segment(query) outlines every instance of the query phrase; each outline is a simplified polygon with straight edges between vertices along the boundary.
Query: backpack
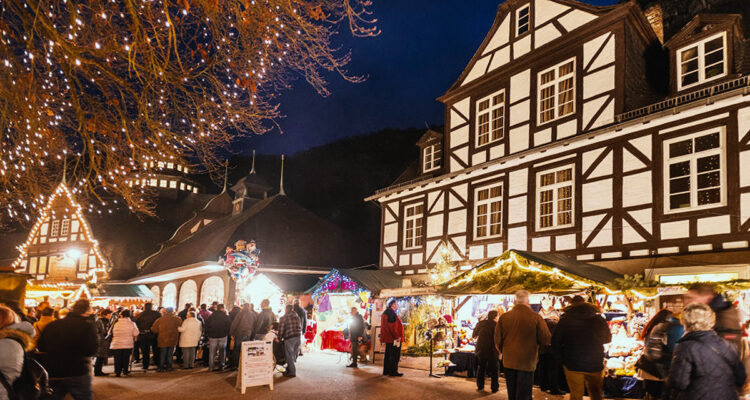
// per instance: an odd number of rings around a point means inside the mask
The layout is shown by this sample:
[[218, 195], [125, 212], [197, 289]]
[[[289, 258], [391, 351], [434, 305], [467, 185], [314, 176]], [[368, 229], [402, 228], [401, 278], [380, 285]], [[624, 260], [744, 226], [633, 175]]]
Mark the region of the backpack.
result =
[[[40, 363], [34, 359], [30, 353], [24, 353], [24, 358], [22, 370], [20, 375], [11, 386], [4, 374], [0, 373], [0, 381], [7, 391], [10, 400], [33, 400], [44, 399], [52, 393], [49, 383], [48, 373]], [[23, 348], [23, 343], [19, 343]]]

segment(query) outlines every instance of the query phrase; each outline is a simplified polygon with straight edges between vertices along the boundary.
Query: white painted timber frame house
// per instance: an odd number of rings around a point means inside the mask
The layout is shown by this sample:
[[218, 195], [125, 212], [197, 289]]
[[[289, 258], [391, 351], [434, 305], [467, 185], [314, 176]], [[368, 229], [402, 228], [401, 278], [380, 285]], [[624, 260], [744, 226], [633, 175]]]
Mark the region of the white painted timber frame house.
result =
[[[700, 14], [663, 44], [643, 12], [634, 1], [600, 8], [570, 0], [509, 0], [501, 4], [490, 32], [454, 85], [439, 100], [445, 104], [445, 132], [428, 131], [420, 141], [420, 174], [403, 179], [365, 199], [378, 202], [382, 208], [380, 266], [403, 275], [422, 275], [440, 259], [440, 245], [446, 242], [462, 269], [468, 269], [510, 249], [559, 253], [623, 273], [644, 273], [653, 280], [665, 275], [698, 275], [721, 272], [733, 278], [750, 278], [750, 81], [747, 75], [750, 41], [743, 39], [743, 24], [750, 23], [733, 14]], [[660, 66], [670, 81], [660, 92], [649, 79], [656, 61], [648, 56], [653, 48], [670, 56]], [[438, 157], [432, 149], [443, 149]]]

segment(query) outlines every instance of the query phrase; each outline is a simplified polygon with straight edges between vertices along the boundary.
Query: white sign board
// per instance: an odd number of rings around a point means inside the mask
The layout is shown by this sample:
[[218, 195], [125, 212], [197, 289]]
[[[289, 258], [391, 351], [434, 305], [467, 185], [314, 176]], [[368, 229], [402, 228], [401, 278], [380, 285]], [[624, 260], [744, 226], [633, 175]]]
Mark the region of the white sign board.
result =
[[247, 387], [269, 385], [270, 390], [273, 390], [273, 375], [275, 366], [275, 362], [273, 356], [273, 342], [255, 341], [242, 342], [241, 356], [239, 362], [239, 367], [236, 386], [240, 389], [243, 395]]

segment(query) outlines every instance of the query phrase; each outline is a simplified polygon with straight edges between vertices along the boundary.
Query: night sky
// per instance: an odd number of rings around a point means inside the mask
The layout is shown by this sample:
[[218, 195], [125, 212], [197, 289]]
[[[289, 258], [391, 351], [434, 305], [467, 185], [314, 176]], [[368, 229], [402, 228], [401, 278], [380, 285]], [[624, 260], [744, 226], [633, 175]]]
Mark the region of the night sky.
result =
[[[276, 130], [245, 140], [234, 148], [234, 152], [247, 154], [253, 148], [265, 154], [293, 153], [349, 136], [359, 135], [386, 128], [422, 127], [426, 122], [432, 125], [443, 125], [443, 107], [435, 99], [446, 91], [457, 78], [491, 27], [499, 0], [375, 0], [372, 9], [382, 34], [373, 38], [353, 38], [345, 26], [337, 39], [337, 43], [352, 50], [352, 60], [348, 70], [355, 75], [365, 75], [369, 78], [363, 83], [350, 83], [335, 75], [329, 75], [331, 94], [328, 98], [321, 97], [303, 80], [296, 81], [293, 89], [284, 93], [280, 98], [282, 112], [285, 116], [280, 122], [283, 134]], [[618, 0], [588, 0], [590, 4], [603, 5], [615, 4]]]

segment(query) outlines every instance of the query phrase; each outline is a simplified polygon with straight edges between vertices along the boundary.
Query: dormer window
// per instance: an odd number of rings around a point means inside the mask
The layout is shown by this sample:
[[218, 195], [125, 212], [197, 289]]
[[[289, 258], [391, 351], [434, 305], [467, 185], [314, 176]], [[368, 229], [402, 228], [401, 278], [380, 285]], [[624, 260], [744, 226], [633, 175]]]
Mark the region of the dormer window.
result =
[[530, 25], [530, 6], [531, 5], [527, 4], [517, 9], [516, 14], [516, 36], [520, 36], [524, 34], [529, 31]]
[[430, 145], [424, 147], [423, 152], [423, 173], [431, 172], [440, 168], [441, 154], [442, 147], [439, 142], [434, 144]]
[[721, 77], [727, 75], [726, 32], [722, 32], [677, 50], [678, 70], [677, 85], [680, 90], [701, 84]]

